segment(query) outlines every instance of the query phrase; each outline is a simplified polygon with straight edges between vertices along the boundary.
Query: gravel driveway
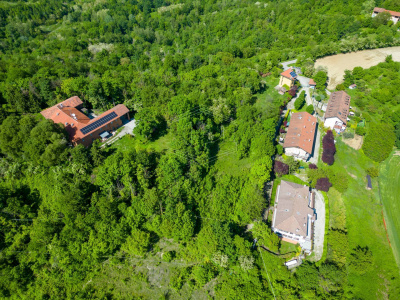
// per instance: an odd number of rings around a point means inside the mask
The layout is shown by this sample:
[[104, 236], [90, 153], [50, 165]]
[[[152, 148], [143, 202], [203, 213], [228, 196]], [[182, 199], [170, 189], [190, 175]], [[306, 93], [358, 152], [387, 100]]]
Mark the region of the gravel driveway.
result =
[[314, 223], [314, 251], [315, 255], [313, 259], [313, 261], [319, 261], [322, 257], [324, 244], [325, 222], [325, 204], [323, 195], [319, 192], [315, 190], [315, 203], [316, 219]]

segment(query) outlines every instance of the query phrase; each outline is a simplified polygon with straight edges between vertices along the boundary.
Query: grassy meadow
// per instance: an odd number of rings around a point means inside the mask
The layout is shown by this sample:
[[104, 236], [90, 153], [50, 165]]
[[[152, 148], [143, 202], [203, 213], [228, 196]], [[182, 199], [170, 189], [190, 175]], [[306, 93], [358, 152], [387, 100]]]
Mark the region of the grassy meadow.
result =
[[392, 250], [387, 239], [382, 217], [382, 207], [380, 203], [378, 184], [377, 178], [372, 180], [373, 190], [366, 190], [366, 179], [365, 169], [374, 165], [374, 162], [365, 156], [361, 150], [357, 151], [346, 145], [339, 139], [336, 144], [337, 150], [335, 157], [335, 164], [331, 167], [338, 170], [343, 169], [347, 171], [349, 183], [347, 191], [342, 194], [338, 193], [335, 189], [331, 189], [328, 193], [330, 205], [330, 227], [342, 228], [346, 230], [348, 235], [349, 250], [359, 246], [363, 247], [367, 246], [372, 252], [374, 266], [363, 275], [361, 275], [349, 268], [348, 280], [350, 285], [354, 286], [353, 290], [355, 295], [360, 299], [386, 299], [388, 294], [392, 295], [399, 294], [400, 283], [399, 278], [399, 273]]
[[400, 212], [400, 157], [398, 152], [395, 152], [381, 165], [379, 179], [379, 185], [387, 229], [391, 244], [397, 263], [400, 267]]

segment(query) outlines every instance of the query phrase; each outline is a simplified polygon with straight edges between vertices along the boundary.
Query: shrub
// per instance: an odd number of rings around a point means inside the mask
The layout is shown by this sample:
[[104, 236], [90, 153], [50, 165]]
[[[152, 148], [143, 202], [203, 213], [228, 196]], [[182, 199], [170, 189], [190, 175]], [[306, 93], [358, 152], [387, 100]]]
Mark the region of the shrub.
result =
[[310, 163], [309, 166], [310, 169], [318, 169], [317, 165]]
[[281, 128], [280, 131], [280, 133], [286, 133], [285, 129], [283, 128]]
[[277, 145], [276, 146], [277, 154], [280, 155], [284, 154], [283, 153], [283, 146], [279, 144]]
[[377, 162], [380, 162], [386, 159], [389, 155], [395, 143], [396, 137], [394, 132], [394, 128], [389, 124], [380, 124], [372, 123], [364, 140], [362, 148], [366, 156]]
[[336, 188], [340, 193], [344, 193], [348, 188], [348, 176], [346, 172], [340, 172], [342, 171], [336, 172], [332, 171], [334, 170], [328, 169], [327, 172], [326, 172], [330, 182], [332, 183], [332, 186]]
[[366, 130], [365, 127], [357, 127], [355, 131], [356, 134], [359, 135], [364, 136], [366, 134]]
[[169, 251], [165, 253], [164, 253], [162, 257], [163, 260], [167, 262], [171, 262], [174, 259], [175, 255], [175, 251]]
[[366, 173], [372, 177], [378, 177], [379, 175], [379, 169], [375, 167], [371, 167], [366, 169]]
[[297, 93], [295, 89], [290, 89], [288, 92], [288, 94], [292, 97], [294, 97], [296, 94]]
[[274, 172], [280, 176], [285, 175], [289, 173], [289, 166], [286, 164], [276, 160], [274, 164]]
[[324, 169], [320, 168], [321, 169], [308, 169], [307, 173], [308, 179], [310, 183], [311, 187], [315, 188], [317, 183], [318, 179], [322, 178], [327, 177], [327, 175]]
[[328, 192], [330, 187], [333, 185], [330, 183], [328, 178], [319, 178], [317, 181], [315, 188], [318, 190]]
[[312, 106], [311, 104], [307, 106], [306, 111], [311, 114], [315, 113], [314, 112], [314, 109], [313, 104]]
[[197, 265], [193, 268], [192, 275], [195, 281], [196, 281], [196, 285], [199, 287], [203, 286], [218, 274], [217, 273], [216, 271], [210, 263], [206, 263], [208, 264], [201, 265]]
[[345, 132], [344, 131], [343, 136], [345, 139], [350, 139], [354, 138], [354, 133], [352, 132]]
[[290, 156], [285, 160], [285, 162], [289, 167], [289, 173], [293, 173], [294, 172], [298, 169], [300, 164], [299, 161], [295, 160], [294, 157]]
[[337, 92], [338, 91], [342, 91], [345, 90], [345, 86], [342, 82], [342, 84], [338, 84], [336, 87]]

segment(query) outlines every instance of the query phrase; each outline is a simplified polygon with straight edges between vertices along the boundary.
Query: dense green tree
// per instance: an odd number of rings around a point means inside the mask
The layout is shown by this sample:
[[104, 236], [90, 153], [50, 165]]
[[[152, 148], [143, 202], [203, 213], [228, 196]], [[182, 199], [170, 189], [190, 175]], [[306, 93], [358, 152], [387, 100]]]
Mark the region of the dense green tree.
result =
[[125, 243], [122, 247], [123, 251], [126, 251], [129, 255], [133, 255], [142, 256], [146, 253], [150, 243], [150, 235], [147, 233], [138, 229], [133, 229], [130, 236], [127, 239]]
[[326, 80], [327, 82], [327, 76], [326, 72], [322, 71], [318, 71], [314, 76], [314, 80], [316, 84], [316, 88], [320, 90], [325, 90]]
[[294, 106], [296, 110], [300, 110], [304, 105], [306, 103], [305, 98], [305, 91], [302, 91], [300, 95], [299, 95], [295, 101]]
[[306, 110], [309, 114], [313, 114], [314, 112], [314, 106], [311, 104], [307, 106], [306, 109]]
[[386, 159], [389, 155], [393, 148], [396, 138], [393, 127], [391, 125], [382, 123], [380, 124], [372, 123], [369, 128], [366, 136], [364, 140], [362, 148], [365, 154], [370, 158], [375, 161], [380, 162]]

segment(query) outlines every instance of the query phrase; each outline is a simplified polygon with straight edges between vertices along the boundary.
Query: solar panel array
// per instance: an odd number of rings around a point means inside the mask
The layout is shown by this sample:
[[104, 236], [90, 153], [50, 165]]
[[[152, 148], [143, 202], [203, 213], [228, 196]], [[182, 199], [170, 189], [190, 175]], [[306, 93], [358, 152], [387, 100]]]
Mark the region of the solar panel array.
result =
[[293, 77], [293, 78], [297, 76], [297, 74], [293, 71], [291, 72], [290, 73], [291, 77]]
[[85, 135], [94, 130], [107, 123], [118, 116], [115, 112], [111, 112], [111, 113], [90, 124], [82, 128], [81, 131]]

